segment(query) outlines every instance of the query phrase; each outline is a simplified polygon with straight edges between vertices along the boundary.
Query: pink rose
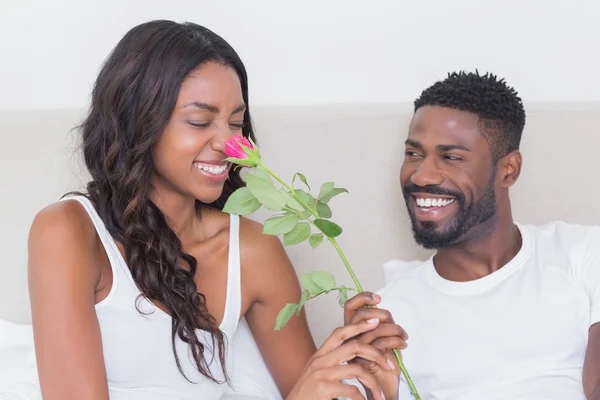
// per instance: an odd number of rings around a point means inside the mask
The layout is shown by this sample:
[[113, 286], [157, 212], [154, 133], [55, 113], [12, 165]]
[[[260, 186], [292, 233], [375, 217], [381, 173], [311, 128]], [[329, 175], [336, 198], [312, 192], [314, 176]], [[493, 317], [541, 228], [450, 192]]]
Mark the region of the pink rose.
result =
[[247, 138], [237, 135], [230, 139], [225, 142], [225, 149], [224, 151], [227, 156], [243, 160], [248, 158], [248, 155], [241, 146], [244, 146], [251, 150], [255, 150], [254, 146], [250, 142]]
[[227, 160], [241, 166], [248, 167], [254, 167], [260, 163], [260, 156], [258, 148], [252, 141], [239, 135], [238, 134], [225, 142], [225, 146], [224, 153], [228, 156]]

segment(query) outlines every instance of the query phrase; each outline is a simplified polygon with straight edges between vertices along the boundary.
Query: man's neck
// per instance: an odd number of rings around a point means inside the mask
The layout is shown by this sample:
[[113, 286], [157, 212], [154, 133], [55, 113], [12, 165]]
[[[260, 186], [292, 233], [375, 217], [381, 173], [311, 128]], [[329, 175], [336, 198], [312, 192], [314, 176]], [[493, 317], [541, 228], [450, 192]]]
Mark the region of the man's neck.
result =
[[446, 279], [454, 281], [469, 281], [481, 278], [488, 275], [501, 268], [514, 258], [521, 248], [522, 242], [521, 235], [510, 214], [503, 217], [499, 216], [493, 221], [489, 221], [489, 226], [483, 225], [475, 228], [470, 232], [466, 234], [465, 238], [455, 245], [439, 250], [434, 257], [434, 264], [438, 273]]

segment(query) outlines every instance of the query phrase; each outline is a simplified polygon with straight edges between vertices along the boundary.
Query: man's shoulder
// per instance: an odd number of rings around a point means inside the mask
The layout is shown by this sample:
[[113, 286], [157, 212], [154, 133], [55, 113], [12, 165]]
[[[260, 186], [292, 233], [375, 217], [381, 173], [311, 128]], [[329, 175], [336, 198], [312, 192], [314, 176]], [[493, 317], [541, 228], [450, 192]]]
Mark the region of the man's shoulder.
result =
[[600, 233], [600, 225], [591, 225], [574, 223], [570, 223], [562, 221], [554, 221], [538, 225], [518, 223], [519, 228], [528, 230], [531, 233], [538, 238], [555, 240], [557, 239], [578, 241], [593, 237], [599, 237]]
[[528, 231], [535, 239], [537, 250], [546, 249], [551, 253], [558, 251], [572, 254], [582, 251], [587, 251], [592, 248], [600, 247], [600, 225], [587, 225], [575, 223], [570, 223], [562, 221], [554, 221], [539, 225], [534, 225], [518, 224], [519, 228]]
[[386, 285], [398, 279], [408, 279], [420, 267], [426, 262], [422, 260], [416, 260], [408, 261], [396, 259], [392, 259], [384, 263], [382, 269], [383, 269], [384, 281]]
[[418, 277], [420, 271], [427, 262], [428, 261], [418, 260], [407, 261], [395, 259], [385, 262], [382, 268], [384, 277], [384, 287], [380, 290], [377, 293], [383, 296], [388, 292], [390, 288], [405, 285], [413, 285], [414, 279]]

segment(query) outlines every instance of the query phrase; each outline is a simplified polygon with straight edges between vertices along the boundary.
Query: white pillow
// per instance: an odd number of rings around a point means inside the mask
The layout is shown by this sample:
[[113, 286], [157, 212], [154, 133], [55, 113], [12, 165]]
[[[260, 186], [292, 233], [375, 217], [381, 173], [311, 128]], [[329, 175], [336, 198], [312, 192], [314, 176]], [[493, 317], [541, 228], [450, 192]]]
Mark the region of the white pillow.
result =
[[31, 361], [29, 358], [33, 353], [33, 333], [30, 325], [21, 325], [0, 319], [0, 391], [13, 384], [23, 378]]

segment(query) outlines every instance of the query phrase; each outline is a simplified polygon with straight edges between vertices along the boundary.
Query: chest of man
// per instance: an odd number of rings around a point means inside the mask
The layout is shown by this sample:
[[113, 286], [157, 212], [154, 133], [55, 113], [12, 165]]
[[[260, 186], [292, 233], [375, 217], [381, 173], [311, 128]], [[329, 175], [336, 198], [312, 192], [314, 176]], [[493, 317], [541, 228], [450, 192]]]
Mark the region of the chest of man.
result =
[[572, 283], [565, 266], [532, 263], [525, 265], [495, 285], [479, 293], [464, 295], [445, 293], [429, 285], [423, 277], [415, 278], [412, 283], [392, 288], [385, 297], [382, 307], [390, 309], [396, 322], [409, 332], [408, 348], [402, 353], [406, 365], [423, 399], [528, 399], [585, 399], [581, 382], [581, 375], [587, 343], [590, 318], [590, 304], [585, 292]]

